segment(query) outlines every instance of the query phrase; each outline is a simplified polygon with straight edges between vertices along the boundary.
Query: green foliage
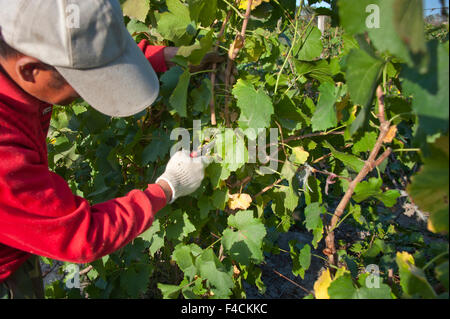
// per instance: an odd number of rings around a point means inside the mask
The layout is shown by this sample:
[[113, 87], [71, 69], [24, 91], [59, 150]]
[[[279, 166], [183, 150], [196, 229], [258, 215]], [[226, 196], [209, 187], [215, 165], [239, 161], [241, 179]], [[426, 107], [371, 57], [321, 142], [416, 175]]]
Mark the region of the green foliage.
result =
[[[397, 130], [391, 140], [384, 142], [382, 149], [393, 148], [392, 155], [358, 184], [339, 224], [370, 235], [360, 239], [337, 239], [339, 265], [346, 265], [335, 273], [331, 267], [316, 284], [315, 297], [335, 298], [448, 298], [448, 55], [448, 35], [432, 41], [434, 32], [424, 30], [420, 1], [380, 0], [347, 0], [329, 1], [332, 9], [317, 11], [331, 15], [333, 26], [321, 34], [306, 10], [296, 15], [294, 1], [284, 0], [265, 2], [252, 11], [246, 34], [246, 40], [235, 61], [236, 68], [227, 73], [226, 66], [218, 65], [215, 84], [206, 71], [191, 73], [188, 65], [198, 65], [217, 42], [219, 52], [225, 55], [243, 26], [241, 17], [223, 1], [209, 0], [122, 0], [127, 27], [137, 41], [145, 38], [156, 44], [181, 46], [174, 66], [160, 76], [160, 97], [150, 108], [135, 116], [122, 119], [106, 117], [80, 101], [67, 108], [55, 107], [48, 142], [50, 169], [67, 180], [75, 195], [86, 197], [93, 204], [124, 195], [134, 189], [144, 189], [162, 173], [169, 159], [169, 150], [176, 143], [169, 138], [173, 129], [183, 127], [192, 130], [193, 120], [201, 120], [203, 133], [210, 127], [210, 102], [214, 98], [218, 129], [228, 127], [224, 117], [229, 116], [229, 130], [216, 136], [215, 158], [230, 159], [235, 155], [244, 160], [216, 162], [207, 167], [206, 177], [198, 191], [159, 212], [150, 228], [126, 247], [91, 264], [92, 268], [84, 277], [83, 297], [98, 298], [245, 298], [244, 281], [264, 293], [263, 270], [266, 256], [276, 252], [290, 255], [293, 274], [298, 280], [304, 279], [315, 259], [325, 259], [329, 254], [315, 252], [323, 245], [331, 216], [347, 190], [350, 182], [362, 169], [379, 136], [378, 103], [374, 92], [379, 85], [383, 89], [386, 117]], [[270, 128], [278, 128], [279, 148], [275, 172], [260, 169], [267, 163], [261, 160], [249, 161], [250, 143]], [[407, 227], [399, 224], [400, 207], [406, 204], [416, 207], [418, 216], [429, 216], [427, 233], [414, 223]], [[278, 248], [277, 237], [287, 231], [301, 231], [313, 234], [309, 242], [289, 242], [289, 251]], [[251, 194], [253, 202], [247, 210], [231, 210], [228, 205], [230, 194]], [[80, 297], [60, 281], [47, 288], [47, 297], [60, 298]], [[370, 275], [364, 270], [370, 263], [380, 266], [380, 287], [375, 289], [365, 285]], [[365, 11], [370, 4], [379, 5], [380, 28], [367, 27], [376, 21], [375, 11]], [[230, 9], [230, 15], [223, 37], [218, 38], [221, 25]], [[429, 243], [429, 238], [438, 238], [440, 243]], [[245, 131], [244, 137], [233, 129]]]

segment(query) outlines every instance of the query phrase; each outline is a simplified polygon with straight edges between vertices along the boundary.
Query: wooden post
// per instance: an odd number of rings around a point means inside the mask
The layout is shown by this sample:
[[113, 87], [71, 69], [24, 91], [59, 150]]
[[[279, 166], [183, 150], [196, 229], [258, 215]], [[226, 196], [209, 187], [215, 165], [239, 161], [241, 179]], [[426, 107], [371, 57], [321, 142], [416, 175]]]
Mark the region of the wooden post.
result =
[[322, 32], [322, 36], [323, 35], [325, 31], [325, 27], [326, 17], [325, 15], [321, 15], [319, 16], [318, 17], [318, 26], [319, 30]]

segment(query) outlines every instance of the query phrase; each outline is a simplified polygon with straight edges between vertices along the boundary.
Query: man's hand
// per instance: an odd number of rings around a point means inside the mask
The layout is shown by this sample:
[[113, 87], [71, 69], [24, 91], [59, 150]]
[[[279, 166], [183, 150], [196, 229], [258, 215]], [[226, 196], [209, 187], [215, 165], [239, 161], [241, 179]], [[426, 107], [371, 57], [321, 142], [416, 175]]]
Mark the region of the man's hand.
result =
[[171, 158], [163, 175], [157, 179], [156, 183], [160, 185], [166, 193], [167, 185], [171, 191], [171, 196], [167, 197], [167, 192], [166, 195], [169, 203], [173, 203], [176, 199], [190, 194], [196, 191], [200, 186], [204, 177], [206, 165], [203, 158], [191, 158], [189, 152], [185, 151], [179, 151]]
[[[205, 55], [202, 61], [199, 65], [190, 65], [190, 72], [194, 73], [200, 71], [207, 70], [211, 68], [214, 63], [218, 64], [224, 62], [226, 59], [226, 57], [222, 56], [215, 52], [210, 52]], [[171, 60], [176, 56], [179, 48], [177, 47], [166, 47], [164, 50], [164, 55], [167, 67], [169, 68], [175, 65]]]

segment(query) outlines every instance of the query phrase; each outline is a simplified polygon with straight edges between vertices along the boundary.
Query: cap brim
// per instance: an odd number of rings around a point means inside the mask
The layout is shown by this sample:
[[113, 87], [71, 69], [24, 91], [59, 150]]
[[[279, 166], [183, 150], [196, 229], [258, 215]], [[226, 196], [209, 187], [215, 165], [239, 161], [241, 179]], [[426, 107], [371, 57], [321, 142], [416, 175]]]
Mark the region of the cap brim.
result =
[[60, 67], [55, 67], [58, 71], [84, 100], [97, 110], [109, 116], [116, 117], [125, 117], [137, 114], [152, 104], [157, 98], [159, 94], [159, 81], [157, 76], [151, 65], [134, 41], [132, 37], [128, 36], [128, 40], [127, 47], [122, 55], [114, 61], [100, 68], [80, 70]]

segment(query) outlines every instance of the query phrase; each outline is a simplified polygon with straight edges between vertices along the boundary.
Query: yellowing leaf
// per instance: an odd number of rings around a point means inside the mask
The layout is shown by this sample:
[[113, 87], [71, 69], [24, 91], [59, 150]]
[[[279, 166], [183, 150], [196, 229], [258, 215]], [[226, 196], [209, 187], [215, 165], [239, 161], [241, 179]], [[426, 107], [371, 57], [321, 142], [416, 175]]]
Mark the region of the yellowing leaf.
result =
[[295, 147], [291, 150], [293, 150], [294, 159], [293, 160], [295, 163], [300, 165], [304, 164], [307, 160], [310, 154], [306, 151], [305, 151], [303, 147]]
[[[263, 2], [270, 2], [270, 0], [253, 0], [251, 8], [251, 10], [253, 10]], [[245, 10], [247, 9], [248, 4], [248, 0], [242, 0], [240, 3], [239, 8]]]
[[391, 143], [396, 135], [398, 130], [396, 125], [392, 126], [391, 126], [387, 134], [383, 140], [384, 143]]
[[233, 275], [236, 279], [240, 274], [240, 271], [238, 267], [235, 265], [233, 267]]
[[314, 284], [314, 290], [316, 299], [330, 299], [330, 297], [328, 293], [328, 289], [332, 281], [329, 269], [325, 270]]
[[397, 252], [397, 258], [398, 260], [403, 262], [404, 263], [413, 265], [415, 264], [413, 256], [407, 252], [403, 251], [404, 252]]
[[237, 209], [244, 210], [248, 209], [249, 208], [252, 201], [252, 199], [250, 195], [246, 194], [232, 194], [234, 195], [230, 195], [230, 198], [228, 202], [228, 207], [233, 210]]
[[339, 122], [343, 120], [343, 112], [348, 105], [350, 98], [349, 94], [347, 94], [342, 100], [341, 102], [336, 103], [337, 121]]

